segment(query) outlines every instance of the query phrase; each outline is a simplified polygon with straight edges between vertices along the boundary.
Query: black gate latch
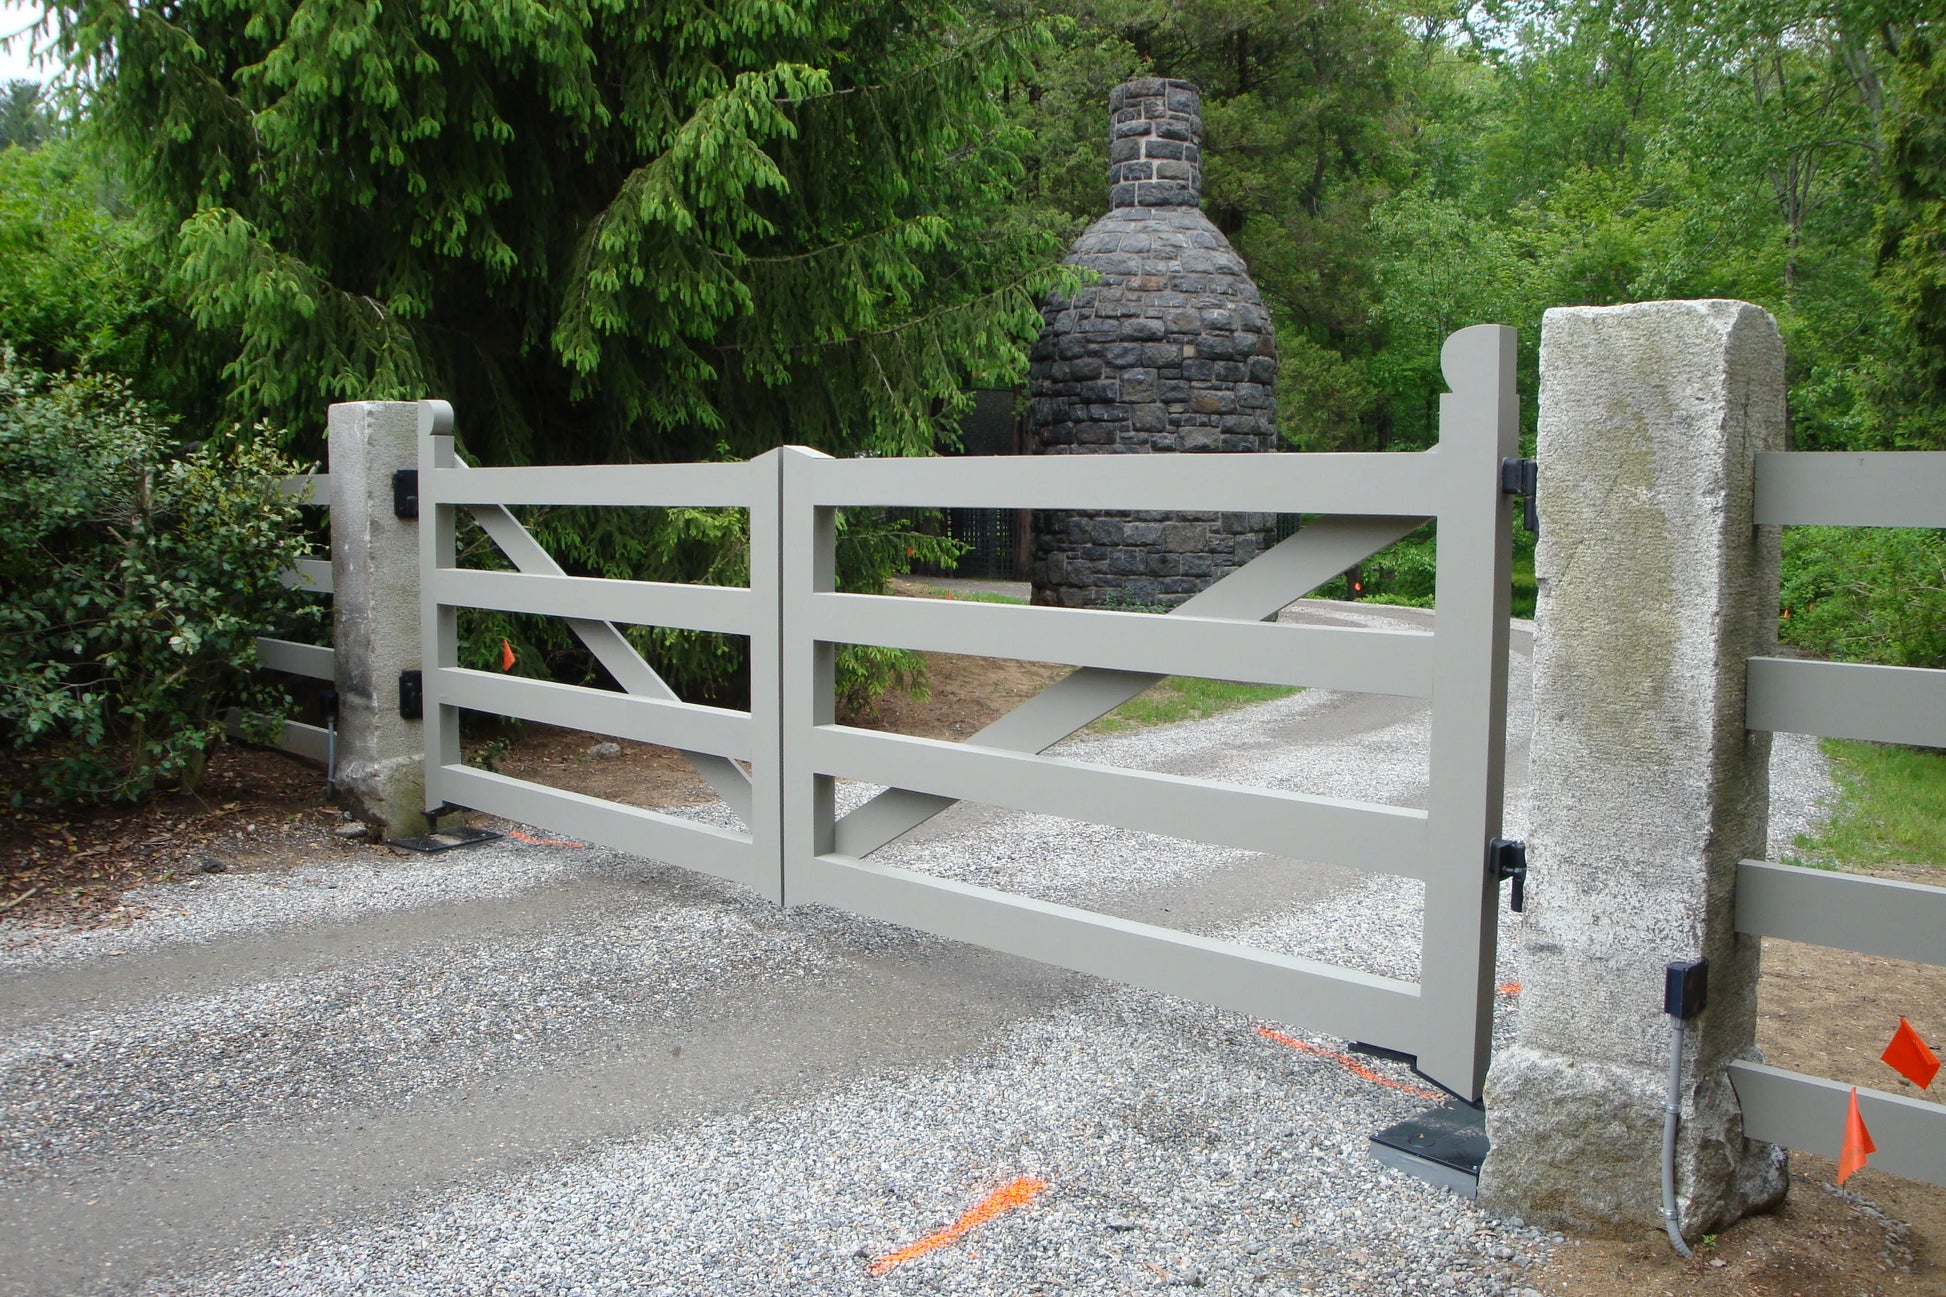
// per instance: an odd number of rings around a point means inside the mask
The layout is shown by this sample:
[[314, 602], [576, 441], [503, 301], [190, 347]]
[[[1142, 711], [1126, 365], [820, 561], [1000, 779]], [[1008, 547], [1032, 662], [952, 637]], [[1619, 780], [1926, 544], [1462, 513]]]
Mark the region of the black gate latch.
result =
[[1523, 524], [1531, 534], [1538, 534], [1538, 519], [1536, 501], [1538, 463], [1535, 459], [1509, 458], [1501, 462], [1501, 488], [1504, 494], [1520, 496], [1524, 500]]
[[399, 713], [402, 719], [415, 720], [423, 719], [423, 675], [420, 669], [401, 671], [399, 678]]
[[1527, 874], [1526, 848], [1524, 841], [1495, 838], [1488, 843], [1487, 866], [1491, 879], [1497, 884], [1501, 880], [1512, 879], [1511, 908], [1516, 913], [1524, 911], [1524, 885]]

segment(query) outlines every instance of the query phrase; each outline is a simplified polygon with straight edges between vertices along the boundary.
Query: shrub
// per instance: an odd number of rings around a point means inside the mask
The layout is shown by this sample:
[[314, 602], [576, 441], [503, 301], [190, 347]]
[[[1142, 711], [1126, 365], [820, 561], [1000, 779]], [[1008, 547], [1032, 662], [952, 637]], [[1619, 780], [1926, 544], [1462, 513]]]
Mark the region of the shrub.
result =
[[1788, 528], [1783, 534], [1782, 639], [1808, 652], [1839, 659], [1918, 667], [1946, 667], [1946, 534], [1931, 529]]
[[296, 504], [278, 496], [275, 480], [297, 469], [262, 446], [176, 448], [162, 419], [117, 377], [43, 375], [0, 352], [0, 737], [20, 748], [39, 744], [41, 792], [56, 803], [134, 801], [165, 785], [194, 788], [231, 705], [257, 715], [280, 716], [290, 704], [282, 688], [256, 672], [256, 636], [316, 618], [318, 610], [278, 578], [304, 550]]

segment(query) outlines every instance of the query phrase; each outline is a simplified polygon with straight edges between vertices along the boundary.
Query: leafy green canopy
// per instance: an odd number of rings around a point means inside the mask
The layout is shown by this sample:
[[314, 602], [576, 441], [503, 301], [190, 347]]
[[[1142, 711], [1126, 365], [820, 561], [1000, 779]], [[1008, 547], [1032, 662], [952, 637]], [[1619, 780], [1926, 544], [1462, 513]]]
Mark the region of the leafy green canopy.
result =
[[942, 2], [850, 3], [438, 0], [391, 6], [365, 0], [75, 0], [55, 5], [70, 75], [91, 81], [93, 123], [130, 163], [133, 187], [168, 232], [163, 256], [199, 325], [232, 348], [226, 374], [234, 416], [285, 424], [314, 449], [327, 400], [445, 397], [455, 402], [468, 448], [493, 462], [743, 457], [787, 440], [842, 453], [926, 451], [968, 381], [1010, 378], [1039, 323], [1036, 307], [1059, 247], [1047, 223], [1005, 201], [1020, 172], [1015, 139], [1000, 127], [997, 90], [1023, 73], [1045, 37], [1034, 23], [976, 28]]

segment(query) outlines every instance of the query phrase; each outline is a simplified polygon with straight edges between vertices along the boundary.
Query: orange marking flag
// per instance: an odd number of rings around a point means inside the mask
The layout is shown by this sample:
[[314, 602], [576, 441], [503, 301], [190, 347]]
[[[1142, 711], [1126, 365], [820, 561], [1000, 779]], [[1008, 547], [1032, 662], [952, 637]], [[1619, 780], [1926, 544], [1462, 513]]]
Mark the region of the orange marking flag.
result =
[[516, 662], [516, 657], [508, 640], [503, 637], [501, 665], [503, 671], [511, 671]]
[[1008, 1210], [1029, 1204], [1047, 1187], [1043, 1180], [1021, 1176], [989, 1194], [951, 1225], [874, 1261], [867, 1271], [873, 1276], [881, 1276], [899, 1264], [949, 1243]]
[[1261, 1036], [1294, 1049], [1328, 1059], [1356, 1075], [1380, 1085], [1434, 1101], [1443, 1101], [1446, 1096], [1388, 1078], [1358, 1063], [1355, 1059], [1310, 1045], [1269, 1028], [1260, 1026], [1255, 1029]]
[[1865, 1166], [1869, 1155], [1877, 1150], [1859, 1112], [1857, 1091], [1855, 1087], [1850, 1092], [1846, 1125], [1837, 1172], [1837, 1184], [1842, 1185], [1847, 1178]]
[[1881, 1059], [1923, 1090], [1928, 1088], [1940, 1069], [1940, 1062], [1924, 1041], [1904, 1017], [1900, 1017], [1898, 1026]]

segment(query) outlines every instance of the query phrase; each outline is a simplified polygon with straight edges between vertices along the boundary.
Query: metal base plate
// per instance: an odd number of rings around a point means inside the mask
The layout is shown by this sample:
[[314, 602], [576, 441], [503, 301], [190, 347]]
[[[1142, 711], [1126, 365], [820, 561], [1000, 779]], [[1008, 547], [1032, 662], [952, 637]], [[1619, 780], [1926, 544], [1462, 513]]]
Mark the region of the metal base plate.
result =
[[422, 853], [434, 853], [503, 837], [501, 833], [463, 825], [426, 834], [388, 840], [388, 845]]
[[1371, 1154], [1382, 1163], [1470, 1198], [1476, 1197], [1480, 1167], [1488, 1150], [1483, 1110], [1458, 1102], [1445, 1104], [1396, 1124], [1371, 1136]]

